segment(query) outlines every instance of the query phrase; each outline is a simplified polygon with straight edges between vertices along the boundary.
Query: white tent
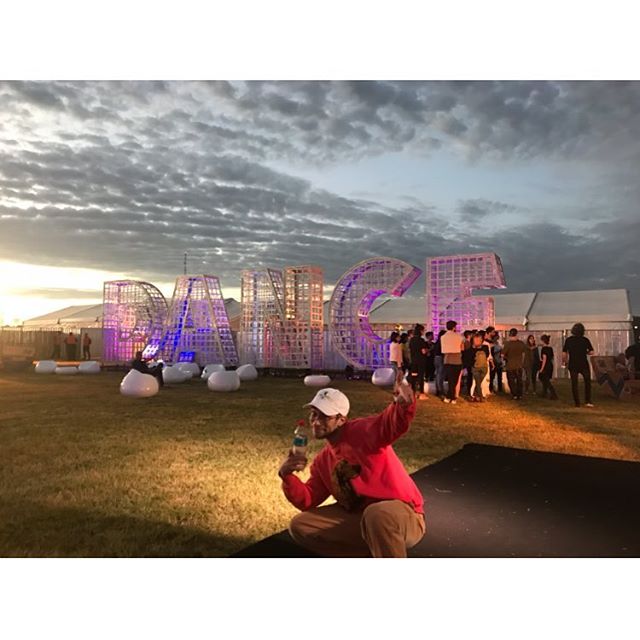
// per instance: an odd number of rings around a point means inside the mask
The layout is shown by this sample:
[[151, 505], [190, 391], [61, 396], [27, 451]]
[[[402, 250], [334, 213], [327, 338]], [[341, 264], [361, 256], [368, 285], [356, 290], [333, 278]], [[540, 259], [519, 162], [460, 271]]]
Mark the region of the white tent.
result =
[[[496, 328], [506, 330], [512, 327], [537, 332], [557, 330], [569, 330], [575, 322], [582, 322], [588, 330], [609, 330], [632, 331], [632, 316], [628, 293], [625, 289], [604, 290], [500, 294], [495, 295], [495, 320]], [[418, 322], [427, 325], [426, 316], [426, 306], [424, 298], [401, 297], [388, 299], [373, 309], [368, 319], [373, 326], [394, 325], [399, 324], [406, 328]]]
[[[67, 330], [86, 328], [102, 328], [103, 304], [92, 304], [67, 307], [24, 321], [23, 326], [27, 330], [60, 328]], [[224, 302], [230, 322], [238, 321], [241, 314], [241, 303], [233, 298], [226, 298]]]
[[102, 326], [102, 304], [93, 304], [91, 305], [78, 305], [63, 308], [47, 314], [24, 321], [23, 326], [26, 329], [46, 329], [59, 328], [65, 330], [69, 330], [83, 328], [97, 328]]
[[587, 330], [631, 330], [632, 316], [628, 293], [625, 289], [577, 291], [563, 292], [543, 292], [536, 295], [528, 314], [527, 328], [531, 330], [540, 330], [569, 328], [577, 321], [582, 322]]

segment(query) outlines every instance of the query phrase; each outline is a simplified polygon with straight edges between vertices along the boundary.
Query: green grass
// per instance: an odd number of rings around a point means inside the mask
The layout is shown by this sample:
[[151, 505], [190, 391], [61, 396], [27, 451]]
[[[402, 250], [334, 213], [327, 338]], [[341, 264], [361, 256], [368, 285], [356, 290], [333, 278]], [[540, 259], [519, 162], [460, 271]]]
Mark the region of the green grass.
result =
[[[296, 420], [307, 415], [301, 407], [314, 393], [298, 380], [270, 378], [244, 384], [240, 391], [230, 394], [211, 393], [200, 379], [166, 389], [152, 399], [123, 398], [117, 390], [122, 373], [69, 377], [0, 373], [0, 556], [224, 556], [285, 527], [296, 510], [282, 497], [277, 470], [290, 444]], [[568, 386], [560, 384], [561, 402], [553, 403], [534, 398], [517, 405], [502, 396], [482, 405], [445, 405], [432, 398], [419, 404], [418, 415], [409, 433], [394, 445], [410, 472], [450, 454], [469, 441], [640, 461], [639, 401], [618, 402], [595, 389], [595, 410], [570, 407]], [[390, 393], [365, 382], [338, 381], [333, 385], [350, 395], [353, 416], [378, 412], [390, 399]], [[317, 451], [322, 443], [312, 442], [311, 452]]]

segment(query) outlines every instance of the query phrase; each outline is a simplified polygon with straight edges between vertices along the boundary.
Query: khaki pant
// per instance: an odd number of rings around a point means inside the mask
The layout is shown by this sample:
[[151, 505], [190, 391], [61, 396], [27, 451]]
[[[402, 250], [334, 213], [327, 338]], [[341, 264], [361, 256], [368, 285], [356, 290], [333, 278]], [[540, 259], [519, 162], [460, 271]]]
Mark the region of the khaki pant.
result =
[[349, 512], [337, 504], [314, 508], [296, 515], [290, 523], [289, 532], [296, 543], [322, 556], [331, 557], [406, 557], [408, 548], [415, 546], [426, 533], [424, 516], [415, 512], [411, 506], [399, 500], [386, 500], [371, 504], [362, 511]]

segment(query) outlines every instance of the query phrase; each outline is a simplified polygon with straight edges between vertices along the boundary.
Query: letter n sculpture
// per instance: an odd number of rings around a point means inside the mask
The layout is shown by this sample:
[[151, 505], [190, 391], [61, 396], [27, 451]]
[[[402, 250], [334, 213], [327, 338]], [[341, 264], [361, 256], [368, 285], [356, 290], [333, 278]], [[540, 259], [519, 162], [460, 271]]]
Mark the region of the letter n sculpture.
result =
[[242, 307], [242, 320], [240, 338], [240, 353], [242, 361], [260, 367], [311, 369], [323, 367], [323, 270], [319, 267], [305, 265], [286, 267], [284, 271], [272, 269], [243, 271], [241, 291]]

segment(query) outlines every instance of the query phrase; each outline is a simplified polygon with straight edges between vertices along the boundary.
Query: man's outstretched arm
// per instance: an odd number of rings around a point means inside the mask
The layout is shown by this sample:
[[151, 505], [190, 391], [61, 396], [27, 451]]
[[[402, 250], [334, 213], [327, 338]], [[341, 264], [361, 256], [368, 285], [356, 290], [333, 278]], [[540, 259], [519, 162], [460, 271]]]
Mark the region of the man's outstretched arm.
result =
[[368, 418], [363, 418], [360, 426], [363, 430], [368, 448], [375, 450], [390, 445], [401, 436], [408, 431], [410, 424], [416, 413], [416, 401], [415, 396], [410, 386], [400, 381], [401, 377], [399, 376], [394, 386], [394, 401], [381, 414]]

